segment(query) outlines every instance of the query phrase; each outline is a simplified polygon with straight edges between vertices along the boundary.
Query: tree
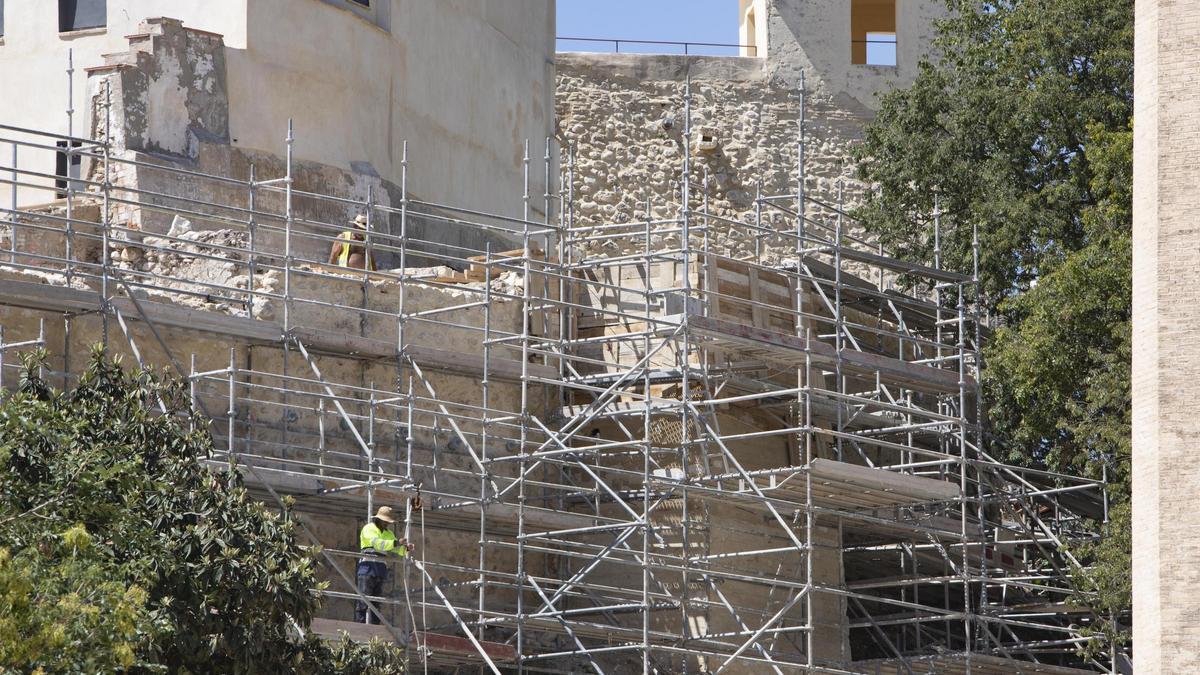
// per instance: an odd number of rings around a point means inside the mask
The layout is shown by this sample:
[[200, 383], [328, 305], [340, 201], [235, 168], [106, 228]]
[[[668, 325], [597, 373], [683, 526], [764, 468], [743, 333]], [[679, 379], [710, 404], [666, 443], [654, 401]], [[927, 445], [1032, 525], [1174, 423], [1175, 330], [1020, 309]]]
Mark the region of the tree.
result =
[[75, 388], [57, 392], [39, 375], [44, 354], [28, 356], [19, 390], [0, 403], [0, 669], [27, 672], [326, 672], [397, 673], [403, 670], [402, 653], [385, 645], [326, 644], [311, 634], [300, 639], [295, 628], [308, 626], [320, 605], [320, 587], [314, 569], [315, 551], [300, 544], [290, 512], [276, 513], [249, 496], [237, 471], [215, 473], [201, 462], [213, 451], [206, 425], [191, 412], [183, 386], [149, 372], [127, 372], [97, 349]]
[[[972, 233], [978, 228], [980, 247], [980, 305], [995, 330], [983, 354], [988, 439], [1011, 462], [1098, 477], [1106, 473], [1115, 503], [1111, 538], [1078, 551], [1092, 568], [1079, 579], [1080, 599], [1112, 616], [1129, 608], [1127, 507], [1130, 465], [1131, 181], [1132, 170], [1133, 0], [948, 0], [951, 16], [938, 25], [933, 59], [923, 62], [913, 86], [887, 94], [858, 152], [861, 177], [878, 188], [859, 214], [866, 228], [898, 254], [931, 263], [935, 211], [940, 215], [943, 265], [966, 273], [972, 271]], [[1103, 630], [1109, 638], [1124, 640], [1122, 627], [1111, 622]]]

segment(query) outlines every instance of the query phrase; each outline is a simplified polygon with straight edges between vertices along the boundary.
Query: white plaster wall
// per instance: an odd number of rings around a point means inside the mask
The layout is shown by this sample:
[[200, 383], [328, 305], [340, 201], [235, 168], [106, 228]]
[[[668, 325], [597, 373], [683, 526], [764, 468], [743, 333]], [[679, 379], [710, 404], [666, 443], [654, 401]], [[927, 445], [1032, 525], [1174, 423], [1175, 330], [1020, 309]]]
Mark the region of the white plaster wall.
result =
[[[137, 32], [139, 22], [145, 18], [166, 15], [182, 20], [189, 27], [220, 33], [229, 47], [244, 48], [246, 41], [246, 0], [109, 0], [107, 27], [67, 33], [58, 33], [58, 5], [50, 0], [4, 0], [4, 35], [0, 40], [0, 123], [66, 134], [68, 130], [68, 51], [73, 51], [75, 69], [72, 101], [75, 135], [82, 135], [87, 128], [86, 68], [104, 63], [101, 54], [122, 52], [128, 49], [127, 35]], [[18, 152], [19, 165], [24, 169], [46, 173], [55, 172], [54, 152], [20, 148]], [[45, 190], [23, 189], [18, 196], [22, 204], [35, 204], [53, 201], [53, 193]], [[0, 169], [11, 166], [12, 149], [10, 144], [0, 141]], [[10, 199], [10, 185], [0, 185], [0, 203], [7, 205]], [[11, 139], [14, 135], [5, 131], [0, 138]]]
[[[368, 171], [365, 162], [384, 179], [399, 183], [402, 142], [409, 139], [412, 194], [424, 199], [519, 216], [522, 203], [522, 143], [531, 140], [531, 203], [540, 213], [545, 139], [553, 130], [553, 61], [555, 13], [552, 0], [390, 0], [390, 33], [355, 13], [324, 0], [108, 0], [108, 28], [61, 35], [57, 32], [57, 3], [44, 0], [6, 0], [5, 35], [0, 46], [0, 123], [67, 132], [67, 50], [73, 48], [77, 72], [74, 99], [76, 133], [86, 128], [85, 67], [103, 64], [102, 54], [127, 51], [126, 39], [144, 18], [163, 16], [181, 19], [186, 26], [225, 35], [230, 105], [230, 132], [234, 146], [283, 154], [288, 117], [295, 118], [297, 159]], [[47, 173], [54, 172], [54, 153], [27, 151], [20, 166]], [[21, 195], [21, 203], [34, 204], [53, 200], [52, 192], [31, 190]], [[11, 150], [0, 143], [0, 169], [10, 164]]]
[[518, 215], [521, 209], [523, 140], [531, 139], [533, 202], [541, 204], [544, 140], [552, 131], [554, 9], [551, 0], [457, 0], [451, 1], [393, 0], [390, 34], [351, 12], [318, 0], [259, 0], [251, 3], [248, 22], [250, 38], [245, 54], [229, 54], [231, 132], [236, 144], [282, 154], [287, 116], [295, 117], [297, 156], [346, 168], [353, 162], [367, 162], [384, 178], [399, 183], [403, 141], [409, 140], [410, 189], [420, 198]]

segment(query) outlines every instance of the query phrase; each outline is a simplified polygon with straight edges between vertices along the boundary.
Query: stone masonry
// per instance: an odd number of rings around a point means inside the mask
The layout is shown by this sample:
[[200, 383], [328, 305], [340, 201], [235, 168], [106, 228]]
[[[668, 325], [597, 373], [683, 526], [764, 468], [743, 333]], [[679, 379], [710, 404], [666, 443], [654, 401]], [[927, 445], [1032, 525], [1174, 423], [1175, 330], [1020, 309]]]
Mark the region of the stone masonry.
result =
[[[755, 195], [795, 195], [797, 190], [800, 90], [768, 75], [759, 59], [751, 58], [575, 54], [558, 55], [557, 116], [564, 145], [575, 146], [576, 225], [582, 226], [643, 220], [648, 204], [654, 219], [679, 217], [684, 143], [684, 92], [690, 74], [692, 98], [692, 210], [700, 211], [707, 191], [709, 213], [735, 221], [755, 223]], [[835, 205], [838, 180], [844, 181], [847, 203], [860, 199], [863, 187], [854, 180], [850, 152], [868, 118], [864, 111], [850, 110], [819, 90], [806, 96], [806, 196]], [[708, 242], [714, 251], [738, 257], [754, 254], [754, 232], [728, 223], [713, 223]], [[760, 242], [765, 260], [775, 262], [790, 256], [794, 245], [790, 240], [767, 238]], [[763, 212], [763, 226], [788, 232], [795, 231], [795, 218], [780, 210], [768, 209]], [[810, 216], [822, 213], [821, 205], [811, 201], [807, 208]], [[700, 136], [709, 136], [716, 147], [703, 148]], [[603, 244], [615, 254], [622, 249], [616, 241]], [[794, 211], [795, 198], [779, 203]]]

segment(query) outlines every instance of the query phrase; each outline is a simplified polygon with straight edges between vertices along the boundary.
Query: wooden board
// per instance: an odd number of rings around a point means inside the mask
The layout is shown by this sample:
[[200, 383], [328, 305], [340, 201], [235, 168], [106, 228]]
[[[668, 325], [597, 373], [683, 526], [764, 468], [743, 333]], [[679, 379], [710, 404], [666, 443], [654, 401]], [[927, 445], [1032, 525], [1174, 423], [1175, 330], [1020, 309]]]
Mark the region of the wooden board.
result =
[[[743, 355], [766, 360], [798, 368], [804, 365], [806, 351], [810, 354], [814, 365], [827, 370], [839, 363], [839, 354], [834, 346], [817, 340], [810, 341], [803, 337], [701, 316], [688, 316], [688, 322], [693, 333], [711, 340], [717, 344], [740, 349]], [[957, 372], [904, 361], [886, 356], [844, 349], [840, 354], [840, 360], [843, 371], [867, 375], [879, 372], [886, 381], [898, 383], [913, 389], [938, 393], [954, 393], [959, 391], [959, 377]], [[975, 386], [969, 375], [963, 384], [969, 392]]]

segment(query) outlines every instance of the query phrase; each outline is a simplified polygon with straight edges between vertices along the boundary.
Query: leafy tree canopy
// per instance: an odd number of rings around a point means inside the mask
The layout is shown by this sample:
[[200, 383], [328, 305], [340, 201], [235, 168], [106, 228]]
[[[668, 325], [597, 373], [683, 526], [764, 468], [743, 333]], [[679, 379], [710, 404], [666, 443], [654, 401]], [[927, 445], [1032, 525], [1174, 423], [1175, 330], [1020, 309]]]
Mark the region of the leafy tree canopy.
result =
[[1122, 505], [1128, 498], [1130, 444], [1131, 198], [1134, 0], [947, 0], [952, 15], [939, 24], [932, 58], [922, 64], [913, 86], [886, 95], [859, 151], [861, 177], [878, 188], [859, 214], [868, 230], [899, 254], [931, 263], [934, 257], [934, 213], [940, 212], [942, 260], [948, 268], [971, 272], [973, 232], [978, 228], [981, 284], [979, 301], [994, 330], [984, 353], [984, 383], [990, 441], [1009, 461], [1098, 477], [1107, 474], [1117, 506], [1107, 542], [1078, 552], [1097, 564], [1085, 600], [1110, 613], [1128, 606], [1128, 519]]
[[324, 672], [398, 673], [403, 671], [402, 653], [387, 645], [328, 644], [304, 630], [321, 604], [313, 550], [301, 545], [289, 513], [277, 514], [249, 496], [237, 472], [214, 473], [201, 462], [213, 449], [204, 423], [193, 418], [182, 386], [145, 372], [127, 372], [97, 349], [76, 387], [57, 392], [39, 375], [42, 353], [28, 357], [19, 390], [0, 402], [0, 670], [23, 672], [319, 673]]

